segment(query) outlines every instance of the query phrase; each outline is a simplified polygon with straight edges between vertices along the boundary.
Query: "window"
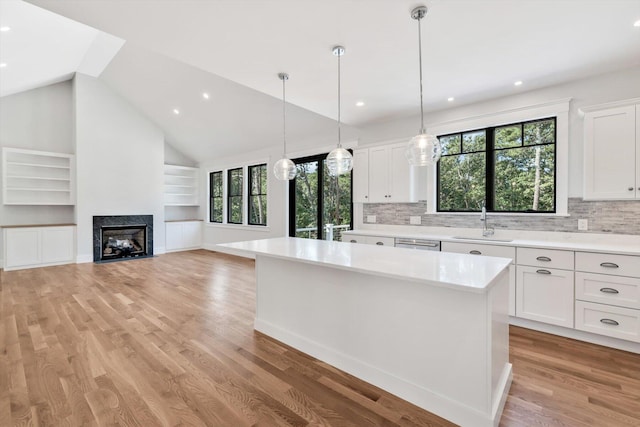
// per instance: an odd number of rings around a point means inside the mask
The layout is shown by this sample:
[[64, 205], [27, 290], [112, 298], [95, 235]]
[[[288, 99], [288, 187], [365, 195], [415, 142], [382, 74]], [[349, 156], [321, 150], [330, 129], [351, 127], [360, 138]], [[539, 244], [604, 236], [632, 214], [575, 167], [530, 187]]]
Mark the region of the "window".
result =
[[223, 223], [223, 176], [222, 171], [211, 172], [210, 175], [210, 222], [219, 223]]
[[234, 224], [243, 224], [243, 168], [236, 168], [227, 170], [227, 184], [228, 188], [227, 195], [227, 223]]
[[442, 156], [437, 167], [437, 211], [442, 212], [479, 212], [484, 202], [488, 211], [505, 212], [555, 213], [556, 209], [556, 118], [554, 117], [439, 136], [442, 147]]
[[249, 212], [248, 213], [248, 224], [253, 225], [261, 225], [266, 226], [267, 222], [267, 164], [261, 164], [254, 166], [248, 166], [248, 172], [249, 176], [248, 201]]

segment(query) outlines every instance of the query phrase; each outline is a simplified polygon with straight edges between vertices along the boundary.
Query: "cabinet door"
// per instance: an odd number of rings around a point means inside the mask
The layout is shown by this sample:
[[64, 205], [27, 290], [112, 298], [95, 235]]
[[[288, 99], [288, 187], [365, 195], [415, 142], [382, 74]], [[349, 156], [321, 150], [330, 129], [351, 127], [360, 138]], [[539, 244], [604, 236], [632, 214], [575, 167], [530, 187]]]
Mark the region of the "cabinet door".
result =
[[574, 275], [573, 271], [522, 266], [517, 266], [516, 291], [516, 313], [519, 317], [570, 328], [574, 327]]
[[166, 242], [165, 246], [167, 251], [176, 250], [181, 249], [183, 240], [182, 235], [183, 231], [182, 227], [182, 223], [178, 222], [171, 222], [165, 224], [166, 238]]
[[5, 249], [5, 268], [23, 266], [36, 265], [41, 262], [40, 249], [40, 230], [33, 228], [26, 228], [22, 229], [19, 228], [15, 229], [6, 229], [4, 235], [5, 241], [4, 245]]
[[389, 154], [388, 158], [390, 163], [389, 180], [389, 201], [396, 203], [406, 203], [410, 202], [410, 187], [411, 169], [405, 155], [406, 145], [405, 143], [401, 143], [389, 147]]
[[636, 189], [635, 193], [637, 199], [640, 199], [640, 104], [637, 104], [635, 110], [636, 108], [636, 151], [635, 149], [636, 155], [636, 182], [635, 180]]
[[201, 247], [202, 242], [201, 231], [201, 221], [191, 221], [189, 222], [184, 222], [182, 232], [183, 244], [182, 248], [197, 248]]
[[584, 154], [584, 199], [591, 200], [622, 199], [632, 199], [636, 197], [636, 166], [638, 162], [636, 154], [636, 107], [634, 105], [616, 108], [586, 113], [585, 117]]
[[369, 149], [362, 149], [360, 150], [354, 150], [353, 156], [354, 160], [354, 165], [352, 178], [353, 180], [353, 202], [360, 203], [364, 203], [369, 202]]
[[389, 202], [389, 190], [388, 186], [389, 180], [389, 164], [387, 147], [375, 147], [369, 149], [369, 198], [371, 203], [378, 203]]
[[41, 262], [44, 264], [66, 262], [72, 262], [74, 258], [74, 231], [73, 227], [53, 227], [51, 228], [41, 228]]

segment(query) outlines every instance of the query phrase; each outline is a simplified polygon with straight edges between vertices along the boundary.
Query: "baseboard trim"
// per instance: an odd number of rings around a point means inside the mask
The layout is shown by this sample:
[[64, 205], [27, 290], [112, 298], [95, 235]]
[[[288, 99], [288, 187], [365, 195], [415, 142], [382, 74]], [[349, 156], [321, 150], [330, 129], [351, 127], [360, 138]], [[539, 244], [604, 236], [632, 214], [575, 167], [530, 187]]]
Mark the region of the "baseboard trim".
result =
[[90, 263], [94, 261], [92, 253], [91, 255], [77, 255], [76, 258], [76, 262], [77, 264], [86, 263]]

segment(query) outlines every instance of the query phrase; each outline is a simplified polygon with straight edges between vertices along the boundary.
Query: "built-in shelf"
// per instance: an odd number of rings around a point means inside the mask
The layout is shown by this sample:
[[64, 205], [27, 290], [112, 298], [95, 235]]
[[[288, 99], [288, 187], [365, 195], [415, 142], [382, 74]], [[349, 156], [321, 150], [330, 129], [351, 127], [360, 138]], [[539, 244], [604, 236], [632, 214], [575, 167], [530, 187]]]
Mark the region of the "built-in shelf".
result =
[[164, 206], [199, 206], [198, 193], [198, 168], [164, 164]]
[[4, 147], [2, 151], [2, 181], [3, 201], [4, 205], [75, 205], [75, 171], [74, 156], [70, 154], [48, 152]]

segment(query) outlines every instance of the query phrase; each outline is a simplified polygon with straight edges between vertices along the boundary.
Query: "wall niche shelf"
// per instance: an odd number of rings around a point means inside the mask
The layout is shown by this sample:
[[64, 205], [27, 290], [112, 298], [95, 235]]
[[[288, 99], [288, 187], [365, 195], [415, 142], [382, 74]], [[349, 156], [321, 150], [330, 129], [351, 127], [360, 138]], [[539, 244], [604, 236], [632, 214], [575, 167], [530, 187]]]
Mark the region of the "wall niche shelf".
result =
[[75, 168], [74, 155], [70, 154], [48, 152], [4, 147], [2, 151], [2, 180], [3, 204], [8, 205], [75, 205]]
[[199, 177], [198, 168], [164, 164], [164, 206], [199, 206], [198, 181]]

